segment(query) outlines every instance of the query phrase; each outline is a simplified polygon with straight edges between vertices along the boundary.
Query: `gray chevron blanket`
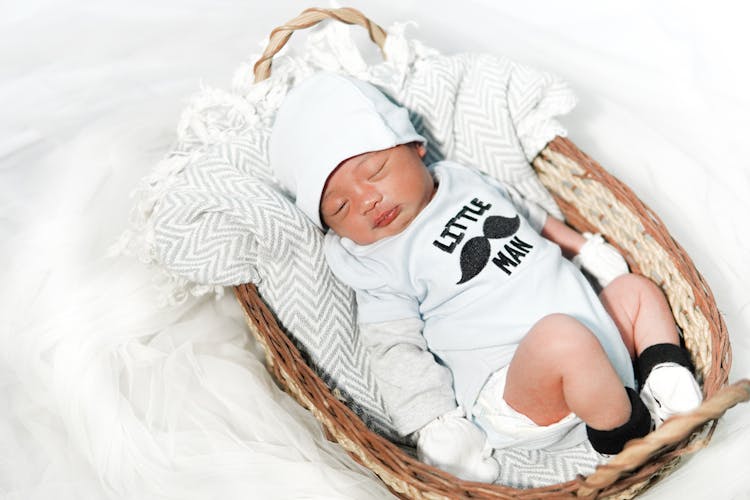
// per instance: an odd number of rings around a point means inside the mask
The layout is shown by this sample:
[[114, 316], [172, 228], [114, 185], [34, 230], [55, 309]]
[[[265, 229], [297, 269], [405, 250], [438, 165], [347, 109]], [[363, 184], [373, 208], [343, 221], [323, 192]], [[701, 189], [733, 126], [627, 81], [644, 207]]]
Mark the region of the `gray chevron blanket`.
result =
[[[294, 83], [320, 69], [344, 72], [373, 83], [410, 110], [416, 129], [429, 140], [427, 163], [446, 158], [473, 165], [516, 186], [521, 193], [559, 217], [559, 209], [538, 180], [528, 162], [554, 137], [566, 133], [554, 117], [570, 110], [576, 102], [572, 93], [562, 80], [499, 56], [478, 54], [444, 55], [404, 35], [405, 24], [390, 28], [384, 61], [369, 65], [351, 37], [349, 26], [332, 23], [310, 33], [302, 53], [277, 55], [270, 78], [254, 85], [250, 64], [239, 67], [230, 90], [204, 89], [192, 99], [179, 122], [177, 145], [139, 185], [131, 226], [118, 245], [120, 251], [134, 253], [160, 271], [168, 301], [180, 301], [192, 294], [222, 293], [224, 287], [252, 281], [325, 381], [374, 430], [395, 439], [358, 335], [352, 291], [336, 280], [326, 265], [322, 251], [322, 233], [300, 213], [274, 180], [268, 162], [268, 138], [276, 108]], [[590, 448], [585, 446], [559, 453], [503, 451], [501, 483], [519, 487], [530, 487], [559, 482], [593, 470], [596, 459]]]

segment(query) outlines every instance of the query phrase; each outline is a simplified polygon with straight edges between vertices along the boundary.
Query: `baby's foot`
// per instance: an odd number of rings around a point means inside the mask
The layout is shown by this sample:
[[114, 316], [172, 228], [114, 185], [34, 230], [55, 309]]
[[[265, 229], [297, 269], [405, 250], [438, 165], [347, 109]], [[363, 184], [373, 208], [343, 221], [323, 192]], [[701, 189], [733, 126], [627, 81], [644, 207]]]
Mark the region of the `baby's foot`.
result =
[[666, 420], [673, 415], [690, 412], [699, 406], [702, 401], [702, 393], [693, 375], [685, 366], [672, 362], [664, 362], [653, 367], [642, 387], [640, 395], [648, 409], [657, 428]]

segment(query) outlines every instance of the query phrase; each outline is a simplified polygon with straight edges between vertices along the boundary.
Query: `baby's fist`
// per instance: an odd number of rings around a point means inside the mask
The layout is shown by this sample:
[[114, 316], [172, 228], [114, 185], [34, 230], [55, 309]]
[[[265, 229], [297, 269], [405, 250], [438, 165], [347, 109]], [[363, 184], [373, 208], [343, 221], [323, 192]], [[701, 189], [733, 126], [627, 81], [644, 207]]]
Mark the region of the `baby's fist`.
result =
[[480, 428], [465, 418], [462, 408], [458, 408], [430, 422], [418, 432], [417, 449], [418, 458], [429, 465], [433, 465], [462, 479], [489, 483], [493, 482], [499, 476], [499, 465], [492, 455], [492, 449], [487, 442], [486, 436]]
[[583, 235], [587, 240], [582, 247], [578, 255], [573, 258], [573, 263], [579, 267], [584, 269], [596, 278], [601, 286], [605, 287], [616, 278], [629, 272], [627, 264], [625, 260], [622, 256], [615, 248], [604, 241], [603, 237], [599, 234], [583, 233]]

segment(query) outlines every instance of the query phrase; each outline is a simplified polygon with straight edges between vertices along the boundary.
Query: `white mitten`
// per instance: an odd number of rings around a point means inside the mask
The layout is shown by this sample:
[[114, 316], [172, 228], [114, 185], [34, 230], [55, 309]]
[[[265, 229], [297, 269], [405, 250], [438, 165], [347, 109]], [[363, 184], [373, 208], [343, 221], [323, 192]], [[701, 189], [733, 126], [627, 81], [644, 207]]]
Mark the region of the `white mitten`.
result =
[[665, 420], [674, 415], [691, 411], [698, 407], [702, 401], [702, 395], [701, 390], [691, 372], [682, 365], [671, 362], [665, 362], [654, 366], [644, 383], [640, 395], [652, 416], [656, 427], [660, 426]]
[[596, 278], [602, 287], [606, 287], [609, 283], [619, 276], [629, 272], [627, 264], [624, 258], [615, 248], [604, 241], [603, 237], [599, 234], [583, 233], [583, 235], [587, 240], [578, 254], [571, 261], [580, 268], [582, 267]]
[[487, 442], [485, 433], [478, 427], [467, 419], [462, 408], [458, 408], [435, 419], [418, 431], [417, 448], [418, 458], [425, 463], [435, 466], [465, 480], [491, 483], [499, 476], [499, 465], [492, 455], [492, 449]]

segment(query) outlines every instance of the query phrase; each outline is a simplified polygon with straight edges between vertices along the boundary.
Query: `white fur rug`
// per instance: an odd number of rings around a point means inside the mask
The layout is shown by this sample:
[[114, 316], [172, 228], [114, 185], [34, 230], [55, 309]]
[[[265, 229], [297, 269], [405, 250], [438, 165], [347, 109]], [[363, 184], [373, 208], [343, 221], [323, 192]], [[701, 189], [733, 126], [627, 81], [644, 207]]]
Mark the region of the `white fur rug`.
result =
[[[83, 0], [67, 3], [33, 0], [6, 6], [0, 20], [0, 258], [3, 279], [0, 296], [0, 496], [7, 499], [192, 498], [387, 498], [390, 494], [376, 479], [325, 438], [315, 420], [276, 387], [264, 370], [256, 344], [247, 339], [243, 318], [233, 298], [191, 300], [177, 307], [159, 307], [148, 270], [137, 262], [104, 256], [127, 222], [131, 190], [170, 147], [181, 108], [202, 83], [226, 88], [238, 63], [259, 52], [261, 38], [311, 4], [302, 1], [256, 2], [193, 0], [112, 4]], [[730, 381], [750, 376], [750, 226], [745, 218], [750, 209], [750, 163], [747, 159], [750, 72], [746, 62], [750, 36], [745, 27], [747, 16], [740, 2], [636, 2], [614, 7], [589, 0], [572, 4], [545, 0], [531, 4], [472, 1], [405, 2], [364, 0], [351, 3], [385, 27], [396, 21], [417, 20], [416, 36], [443, 52], [494, 51], [559, 74], [571, 83], [580, 98], [578, 108], [563, 120], [575, 143], [628, 185], [662, 218], [710, 284], [730, 331], [734, 357]], [[710, 444], [646, 494], [643, 498], [750, 498], [750, 404], [729, 410]]]

